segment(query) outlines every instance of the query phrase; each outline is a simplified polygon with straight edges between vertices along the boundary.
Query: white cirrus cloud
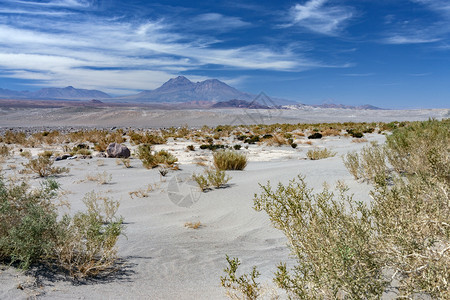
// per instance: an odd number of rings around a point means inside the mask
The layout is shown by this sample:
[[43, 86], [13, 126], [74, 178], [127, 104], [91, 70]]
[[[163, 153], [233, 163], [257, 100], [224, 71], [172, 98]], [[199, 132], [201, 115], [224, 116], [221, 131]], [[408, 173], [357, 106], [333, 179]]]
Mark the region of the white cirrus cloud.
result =
[[329, 0], [310, 0], [302, 4], [295, 4], [290, 10], [290, 23], [284, 26], [291, 26], [295, 25], [303, 27], [317, 33], [328, 35], [335, 35], [343, 28], [345, 23], [354, 15], [352, 8], [328, 4]]

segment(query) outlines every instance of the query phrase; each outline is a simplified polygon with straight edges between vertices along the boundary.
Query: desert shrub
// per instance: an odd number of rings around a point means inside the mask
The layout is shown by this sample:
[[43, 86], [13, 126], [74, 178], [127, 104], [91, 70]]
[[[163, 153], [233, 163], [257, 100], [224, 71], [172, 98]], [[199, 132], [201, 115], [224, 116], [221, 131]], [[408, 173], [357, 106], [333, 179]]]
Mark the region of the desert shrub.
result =
[[11, 155], [11, 151], [9, 147], [6, 145], [1, 145], [0, 148], [0, 156], [5, 157], [7, 157]]
[[130, 132], [129, 134], [131, 142], [136, 145], [143, 144], [153, 144], [151, 145], [160, 144], [164, 144], [166, 143], [166, 139], [161, 136], [153, 134], [146, 132], [145, 134], [141, 134], [136, 132]]
[[122, 231], [122, 220], [115, 217], [118, 205], [112, 201], [103, 199], [99, 202], [99, 196], [92, 194], [87, 196], [84, 201], [88, 208], [86, 213], [79, 212], [73, 218], [68, 215], [58, 218], [58, 210], [53, 201], [57, 195], [56, 191], [59, 187], [58, 183], [51, 179], [43, 182], [42, 186], [38, 189], [32, 189], [25, 183], [16, 184], [12, 183], [7, 184], [0, 177], [0, 259], [18, 264], [18, 266], [25, 269], [34, 264], [47, 264], [67, 270], [72, 276], [81, 277], [96, 275], [101, 272], [109, 271], [117, 260], [115, 246], [118, 237]]
[[206, 149], [210, 149], [208, 150], [214, 151], [218, 149], [223, 149], [227, 146], [220, 144], [215, 144], [211, 143], [213, 144], [204, 144], [200, 145], [200, 149], [204, 150]]
[[165, 150], [162, 150], [153, 154], [152, 155], [151, 145], [143, 144], [138, 147], [138, 151], [137, 153], [139, 158], [142, 162], [144, 166], [149, 169], [156, 167], [160, 165], [165, 165], [170, 167], [174, 167], [174, 165], [178, 160], [177, 158]]
[[230, 176], [226, 175], [225, 171], [218, 169], [209, 169], [206, 171], [207, 181], [208, 179], [208, 184], [217, 188], [223, 187], [231, 178]]
[[242, 170], [246, 168], [247, 162], [247, 155], [231, 150], [226, 150], [224, 151], [218, 151], [213, 154], [214, 165], [217, 169], [222, 170]]
[[269, 216], [274, 227], [283, 231], [289, 241], [289, 245], [296, 260], [296, 266], [289, 271], [285, 264], [280, 264], [274, 279], [278, 286], [284, 289], [290, 297], [305, 299], [331, 299], [341, 294], [343, 298], [374, 298], [381, 295], [384, 285], [384, 281], [379, 263], [373, 250], [372, 231], [370, 220], [370, 210], [363, 203], [354, 201], [352, 197], [345, 194], [346, 187], [340, 184], [338, 197], [325, 188], [321, 193], [315, 193], [307, 187], [303, 177], [299, 176], [286, 186], [279, 184], [275, 191], [269, 184], [260, 187], [264, 190], [261, 195], [255, 197], [254, 203], [256, 211], [265, 211]]
[[248, 274], [244, 274], [240, 276], [236, 275], [237, 270], [240, 264], [241, 264], [238, 258], [230, 258], [227, 254], [226, 258], [228, 265], [223, 271], [227, 274], [221, 278], [221, 285], [227, 290], [227, 294], [230, 298], [235, 299], [241, 299], [252, 300], [257, 299], [260, 295], [260, 284], [256, 281], [260, 274], [254, 266], [252, 272]]
[[202, 225], [200, 221], [196, 221], [198, 222], [187, 222], [183, 225], [186, 227], [192, 229], [198, 229], [202, 227]]
[[23, 145], [26, 144], [27, 138], [25, 133], [16, 131], [9, 130], [5, 132], [3, 137], [2, 139], [4, 143], [9, 144], [19, 144]]
[[288, 141], [282, 136], [278, 134], [276, 134], [272, 136], [272, 137], [265, 140], [267, 145], [272, 146], [272, 145], [279, 146], [283, 145], [288, 144]]
[[257, 135], [252, 135], [250, 136], [246, 138], [245, 137], [244, 143], [253, 144], [255, 144], [260, 141], [260, 137]]
[[242, 146], [238, 144], [235, 144], [233, 147], [234, 150], [240, 150]]
[[51, 175], [55, 175], [69, 172], [69, 169], [65, 167], [53, 167], [54, 161], [48, 157], [43, 156], [39, 156], [35, 159], [29, 159], [29, 163], [23, 164], [26, 169], [39, 175], [39, 177], [46, 177]]
[[32, 153], [29, 151], [22, 151], [21, 153], [20, 151], [20, 156], [22, 156], [22, 157], [30, 159], [32, 157]]
[[114, 271], [117, 260], [117, 254], [116, 243], [123, 230], [123, 219], [115, 216], [119, 203], [92, 192], [87, 194], [83, 200], [88, 209], [87, 212], [79, 212], [72, 217], [64, 216], [60, 223], [62, 231], [59, 236], [54, 254], [59, 265], [70, 273], [73, 277], [82, 278], [88, 276], [94, 276], [100, 273]]
[[354, 129], [348, 129], [346, 130], [348, 134], [352, 136], [354, 138], [362, 138], [364, 136], [362, 132], [355, 131]]
[[38, 156], [49, 158], [53, 156], [54, 152], [49, 150], [46, 150], [40, 153], [38, 153]]
[[112, 179], [112, 175], [104, 171], [105, 172], [101, 172], [93, 174], [89, 174], [86, 176], [86, 180], [96, 182], [101, 185], [110, 183]]
[[298, 145], [296, 143], [292, 143], [290, 144], [293, 149], [297, 148]]
[[226, 175], [225, 171], [213, 168], [209, 168], [211, 169], [206, 169], [203, 175], [201, 174], [196, 174], [194, 173], [192, 177], [194, 181], [198, 184], [199, 188], [204, 192], [208, 190], [212, 187], [219, 188], [224, 187], [231, 178], [229, 175]]
[[55, 190], [58, 187], [48, 181], [44, 182], [42, 187], [38, 190], [30, 190], [30, 187], [25, 183], [18, 184], [10, 183], [8, 184], [0, 177], [0, 258], [3, 260], [9, 260], [13, 263], [18, 263], [19, 267], [23, 268], [27, 268], [33, 263], [44, 257], [48, 258], [51, 254], [56, 242], [58, 234], [57, 223], [57, 212], [50, 200], [56, 196]]
[[326, 148], [322, 149], [311, 149], [307, 151], [307, 157], [311, 160], [315, 160], [324, 159], [329, 157], [333, 157], [337, 154], [336, 153], [331, 151]]
[[198, 185], [201, 191], [203, 192], [209, 189], [209, 185], [210, 186], [207, 179], [208, 178], [203, 175], [194, 173], [192, 177], [193, 179]]
[[321, 132], [322, 136], [339, 136], [341, 134], [340, 130], [335, 129], [331, 128], [327, 128], [329, 129], [326, 129]]
[[308, 139], [320, 139], [322, 138], [322, 134], [318, 132], [316, 132], [308, 136]]
[[186, 147], [188, 151], [195, 151], [195, 146], [193, 145], [189, 145]]

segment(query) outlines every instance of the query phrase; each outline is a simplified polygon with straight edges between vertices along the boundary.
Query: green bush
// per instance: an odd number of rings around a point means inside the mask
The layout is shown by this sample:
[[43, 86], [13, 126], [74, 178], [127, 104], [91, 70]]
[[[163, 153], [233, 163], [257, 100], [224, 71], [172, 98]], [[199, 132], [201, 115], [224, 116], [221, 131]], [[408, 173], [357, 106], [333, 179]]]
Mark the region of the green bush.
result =
[[245, 154], [239, 153], [235, 151], [229, 150], [223, 151], [218, 151], [213, 154], [214, 165], [217, 169], [222, 170], [244, 170], [247, 165], [247, 158]]
[[59, 220], [58, 215], [58, 208], [53, 202], [57, 195], [58, 183], [51, 179], [44, 181], [40, 189], [31, 189], [26, 183], [16, 184], [12, 183], [8, 184], [0, 177], [0, 259], [4, 262], [14, 263], [25, 270], [33, 264], [49, 264], [66, 270], [74, 277], [94, 276], [102, 272], [112, 271], [117, 260], [115, 245], [118, 237], [123, 232], [122, 219], [115, 217], [118, 206], [116, 202], [100, 197], [96, 194], [88, 194], [85, 199], [85, 203], [88, 207], [88, 212], [79, 212], [73, 218], [66, 214]]
[[225, 171], [224, 171], [217, 169], [206, 169], [204, 175], [201, 175], [193, 174], [193, 178], [199, 186], [199, 188], [203, 191], [207, 191], [212, 186], [216, 188], [220, 188], [226, 185], [226, 184], [231, 178], [230, 176], [226, 175]]
[[39, 156], [35, 159], [30, 159], [28, 163], [24, 164], [24, 167], [29, 170], [39, 175], [39, 177], [46, 177], [51, 175], [55, 175], [69, 172], [69, 169], [65, 167], [53, 167], [53, 165], [54, 161], [48, 157], [46, 156]]
[[167, 151], [166, 150], [162, 150], [153, 154], [152, 153], [151, 145], [145, 144], [139, 146], [137, 153], [139, 158], [142, 162], [144, 166], [149, 169], [154, 168], [160, 165], [164, 165], [170, 167], [174, 167], [174, 164], [179, 160]]
[[280, 264], [274, 280], [278, 286], [284, 289], [291, 297], [305, 299], [334, 298], [340, 294], [352, 299], [359, 298], [373, 298], [382, 294], [384, 282], [379, 263], [373, 250], [372, 233], [369, 210], [364, 204], [354, 201], [352, 197], [345, 195], [345, 186], [339, 185], [340, 192], [338, 197], [326, 189], [319, 193], [313, 193], [312, 189], [307, 188], [304, 177], [299, 176], [286, 186], [279, 184], [275, 192], [269, 184], [262, 186], [263, 191], [261, 195], [255, 197], [254, 203], [256, 211], [265, 211], [269, 216], [275, 228], [282, 230], [289, 242], [290, 247], [297, 260], [297, 265], [290, 271], [285, 264]]

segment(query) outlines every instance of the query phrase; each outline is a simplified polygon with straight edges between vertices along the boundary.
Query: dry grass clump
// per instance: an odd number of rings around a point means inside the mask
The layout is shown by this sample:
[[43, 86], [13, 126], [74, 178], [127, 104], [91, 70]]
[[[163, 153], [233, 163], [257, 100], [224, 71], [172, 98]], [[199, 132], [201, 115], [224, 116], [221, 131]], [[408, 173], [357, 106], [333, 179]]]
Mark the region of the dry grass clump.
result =
[[365, 138], [355, 138], [351, 140], [353, 141], [351, 142], [356, 143], [364, 143], [369, 141]]
[[102, 185], [110, 183], [112, 179], [112, 175], [104, 171], [105, 172], [101, 172], [93, 174], [89, 174], [86, 176], [86, 180], [89, 181], [97, 182], [98, 184]]
[[197, 229], [203, 226], [200, 221], [196, 222], [187, 222], [183, 225], [186, 227], [192, 229]]
[[308, 150], [306, 156], [307, 154], [308, 159], [313, 160], [325, 159], [326, 158], [333, 157], [337, 154], [336, 153], [331, 151], [326, 148], [322, 149], [312, 149]]
[[56, 175], [69, 172], [69, 169], [66, 167], [53, 167], [54, 161], [48, 157], [46, 156], [39, 156], [35, 159], [30, 159], [28, 163], [22, 165], [24, 166], [27, 171], [33, 172], [39, 175], [39, 177], [46, 177], [52, 175]]
[[146, 144], [138, 146], [137, 154], [139, 158], [142, 162], [144, 166], [149, 169], [162, 165], [172, 168], [176, 168], [175, 164], [178, 160], [176, 157], [165, 150], [161, 150], [158, 152], [152, 153], [151, 145]]
[[0, 146], [0, 157], [7, 157], [11, 156], [11, 151], [10, 147], [7, 147], [9, 146], [3, 144], [3, 145]]
[[217, 169], [222, 170], [244, 170], [247, 165], [248, 160], [246, 155], [232, 150], [225, 150], [223, 151], [218, 151], [213, 154], [214, 165]]
[[119, 165], [123, 165], [125, 169], [126, 168], [131, 168], [131, 160], [128, 158], [117, 158], [116, 160], [116, 164]]
[[204, 175], [199, 174], [199, 175], [195, 174], [194, 173], [192, 177], [197, 184], [198, 184], [200, 189], [204, 192], [208, 190], [212, 187], [219, 188], [224, 187], [231, 178], [229, 175], [226, 175], [225, 171], [217, 169], [218, 168], [209, 168], [211, 169], [206, 169]]
[[266, 139], [265, 138], [265, 143], [269, 146], [280, 146], [284, 145], [289, 144], [287, 139], [284, 137], [278, 134], [276, 134], [271, 137]]
[[150, 184], [146, 186], [148, 187], [138, 189], [138, 190], [133, 191], [129, 192], [130, 197], [133, 199], [134, 197], [141, 198], [145, 198], [149, 196], [149, 193], [155, 188]]
[[87, 212], [79, 212], [73, 216], [65, 215], [61, 218], [58, 217], [58, 207], [52, 202], [56, 198], [59, 185], [56, 181], [50, 179], [44, 182], [39, 189], [32, 189], [25, 183], [18, 184], [6, 183], [0, 177], [0, 201], [2, 209], [0, 211], [0, 260], [9, 261], [24, 269], [28, 268], [34, 264], [49, 264], [57, 269], [65, 269], [70, 275], [79, 278], [112, 271], [117, 260], [115, 244], [123, 229], [122, 219], [115, 216], [118, 207], [118, 203], [93, 193], [88, 194], [83, 201], [87, 207]]
[[326, 129], [322, 131], [321, 132], [322, 136], [339, 136], [341, 135], [341, 131], [336, 129], [331, 128], [327, 128], [329, 129]]
[[161, 136], [157, 134], [153, 134], [149, 132], [141, 133], [132, 131], [128, 133], [131, 143], [135, 145], [144, 144], [149, 144], [153, 145], [158, 144], [164, 144], [166, 143], [166, 139]]
[[32, 153], [29, 151], [22, 151], [21, 153], [20, 151], [20, 156], [24, 157], [25, 158], [30, 159], [32, 157]]

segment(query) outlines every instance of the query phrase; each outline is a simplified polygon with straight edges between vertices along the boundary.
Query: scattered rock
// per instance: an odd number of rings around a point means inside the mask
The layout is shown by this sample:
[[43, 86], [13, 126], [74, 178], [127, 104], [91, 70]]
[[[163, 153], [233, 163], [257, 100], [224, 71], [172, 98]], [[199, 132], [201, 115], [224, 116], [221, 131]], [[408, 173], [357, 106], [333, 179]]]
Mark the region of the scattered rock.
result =
[[99, 153], [95, 155], [95, 157], [102, 158], [106, 158], [107, 156], [105, 152], [99, 152]]
[[64, 160], [72, 158], [70, 157], [72, 156], [68, 154], [64, 154], [64, 155], [56, 157], [55, 160], [56, 161]]
[[112, 143], [110, 144], [109, 144], [106, 151], [109, 158], [126, 158], [130, 157], [130, 150], [124, 145], [116, 143]]

